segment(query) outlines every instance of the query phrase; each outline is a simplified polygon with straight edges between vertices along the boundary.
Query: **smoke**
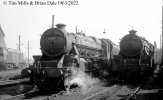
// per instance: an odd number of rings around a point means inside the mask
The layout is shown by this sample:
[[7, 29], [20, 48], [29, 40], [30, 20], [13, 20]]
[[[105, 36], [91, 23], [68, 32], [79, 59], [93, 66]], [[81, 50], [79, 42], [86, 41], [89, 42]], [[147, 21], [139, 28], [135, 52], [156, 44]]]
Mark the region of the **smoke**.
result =
[[[99, 79], [91, 77], [91, 76], [87, 74], [83, 71], [80, 69], [75, 67], [71, 67], [72, 75], [71, 77], [66, 80], [65, 81], [65, 85], [69, 87], [70, 89], [70, 86], [74, 84], [78, 86], [79, 88], [80, 86], [81, 93], [84, 95], [90, 92], [91, 92], [92, 88], [96, 85], [100, 83]], [[69, 91], [68, 89], [67, 91]]]

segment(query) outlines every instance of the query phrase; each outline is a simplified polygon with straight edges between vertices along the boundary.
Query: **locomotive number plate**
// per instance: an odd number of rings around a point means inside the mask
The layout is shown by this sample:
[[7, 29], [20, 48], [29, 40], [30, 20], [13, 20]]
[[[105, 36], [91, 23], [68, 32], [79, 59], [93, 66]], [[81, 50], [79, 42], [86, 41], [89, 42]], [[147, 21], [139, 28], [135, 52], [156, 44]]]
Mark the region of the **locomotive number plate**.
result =
[[51, 41], [53, 40], [56, 40], [58, 38], [54, 37], [48, 37], [50, 38], [46, 38]]

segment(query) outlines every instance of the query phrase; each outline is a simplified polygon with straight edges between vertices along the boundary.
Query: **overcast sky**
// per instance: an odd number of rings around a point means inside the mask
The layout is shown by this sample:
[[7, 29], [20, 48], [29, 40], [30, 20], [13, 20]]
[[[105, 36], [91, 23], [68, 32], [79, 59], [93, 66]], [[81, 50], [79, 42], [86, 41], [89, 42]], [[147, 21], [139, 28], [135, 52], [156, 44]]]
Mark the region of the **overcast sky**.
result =
[[[78, 29], [85, 33], [86, 35], [101, 38], [108, 38], [114, 42], [114, 43], [118, 44], [120, 39], [125, 35], [129, 33], [127, 32], [133, 28], [138, 31], [137, 34], [144, 37], [152, 43], [156, 41], [159, 48], [160, 42], [161, 29], [162, 17], [162, 0], [76, 0], [78, 3], [78, 5], [48, 5], [47, 2], [50, 1], [58, 2], [60, 0], [41, 0], [47, 4], [45, 5], [36, 5], [35, 2], [36, 0], [23, 0], [29, 2], [33, 1], [33, 5], [28, 4], [26, 5], [21, 5], [17, 3], [22, 0], [0, 0], [0, 23], [5, 35], [5, 39], [8, 48], [12, 48], [16, 49], [17, 47], [19, 33], [21, 36], [21, 43], [23, 43], [21, 48], [27, 56], [27, 44], [29, 40], [30, 46], [30, 56], [32, 59], [32, 55], [36, 55], [41, 54], [40, 49], [40, 35], [47, 29], [51, 27], [52, 23], [52, 15], [54, 14], [55, 18], [54, 19], [54, 24], [63, 23], [67, 25], [66, 29], [69, 32], [75, 32], [75, 26], [78, 26]], [[104, 29], [106, 29], [106, 34], [102, 34]], [[12, 2], [16, 2], [16, 4], [14, 3]], [[67, 0], [70, 1], [72, 0]]]

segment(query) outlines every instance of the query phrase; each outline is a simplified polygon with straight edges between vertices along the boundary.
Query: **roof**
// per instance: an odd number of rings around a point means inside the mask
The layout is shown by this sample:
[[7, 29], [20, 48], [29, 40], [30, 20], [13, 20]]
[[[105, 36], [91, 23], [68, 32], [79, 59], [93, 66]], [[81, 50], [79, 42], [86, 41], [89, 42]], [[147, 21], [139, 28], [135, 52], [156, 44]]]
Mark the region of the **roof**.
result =
[[0, 37], [2, 34], [3, 38], [5, 35], [1, 27], [1, 24], [0, 27]]
[[5, 36], [1, 27], [1, 24], [0, 27], [0, 47], [5, 48], [7, 47], [5, 42], [4, 37]]
[[7, 47], [8, 52], [20, 53], [23, 54], [23, 52], [16, 49], [8, 48]]

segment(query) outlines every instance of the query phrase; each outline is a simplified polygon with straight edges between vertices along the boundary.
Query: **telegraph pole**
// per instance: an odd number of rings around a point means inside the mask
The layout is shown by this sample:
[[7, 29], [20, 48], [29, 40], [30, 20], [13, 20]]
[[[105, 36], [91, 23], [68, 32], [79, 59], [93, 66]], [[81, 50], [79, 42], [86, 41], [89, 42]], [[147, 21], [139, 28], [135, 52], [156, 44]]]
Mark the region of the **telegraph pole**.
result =
[[163, 3], [162, 6], [162, 13], [161, 11], [162, 15], [162, 58], [161, 65], [163, 65], [163, 12], [162, 14], [163, 10]]
[[20, 34], [18, 40], [19, 40], [17, 45], [16, 43], [17, 47], [17, 48], [20, 52], [21, 50], [21, 46], [24, 44], [21, 44], [21, 37]]
[[54, 15], [52, 15], [52, 28], [54, 28]]
[[29, 64], [29, 40], [28, 42], [28, 66]]
[[75, 29], [76, 27], [76, 33], [77, 35], [77, 30], [78, 30], [76, 25]]
[[162, 39], [161, 41], [162, 35], [160, 35], [160, 50], [162, 47]]
[[103, 34], [107, 33], [106, 32], [104, 28]]
[[20, 36], [19, 34], [19, 39], [18, 50], [20, 51], [21, 42], [20, 41]]

